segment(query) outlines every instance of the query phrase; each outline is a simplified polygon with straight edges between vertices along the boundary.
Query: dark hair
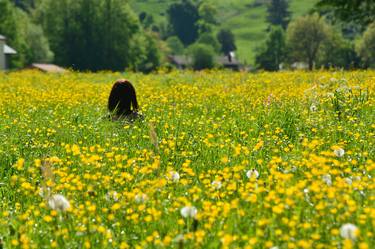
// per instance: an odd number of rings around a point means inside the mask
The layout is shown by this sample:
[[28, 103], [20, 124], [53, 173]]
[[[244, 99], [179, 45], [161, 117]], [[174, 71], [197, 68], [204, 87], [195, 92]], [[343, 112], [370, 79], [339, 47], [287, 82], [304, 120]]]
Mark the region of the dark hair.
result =
[[133, 86], [128, 80], [123, 79], [121, 80], [117, 80], [113, 86], [109, 98], [108, 103], [108, 107], [109, 111], [118, 116], [127, 116], [132, 114], [138, 110], [139, 106], [136, 98], [136, 94], [135, 90]]

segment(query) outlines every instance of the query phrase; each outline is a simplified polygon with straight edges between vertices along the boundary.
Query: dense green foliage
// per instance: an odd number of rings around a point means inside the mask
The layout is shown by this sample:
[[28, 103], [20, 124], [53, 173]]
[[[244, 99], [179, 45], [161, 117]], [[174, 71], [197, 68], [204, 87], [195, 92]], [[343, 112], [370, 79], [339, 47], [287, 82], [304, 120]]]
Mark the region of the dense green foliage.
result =
[[285, 30], [290, 20], [290, 14], [289, 9], [288, 11], [289, 5], [288, 0], [271, 0], [268, 5], [267, 8], [268, 15], [267, 16], [267, 21], [272, 25], [281, 25]]
[[185, 46], [189, 45], [196, 41], [198, 37], [198, 26], [197, 22], [199, 19], [199, 14], [197, 6], [189, 0], [182, 0], [181, 2], [172, 4], [168, 7], [167, 13], [172, 30], [172, 34], [178, 36]]
[[199, 70], [213, 68], [214, 66], [214, 52], [212, 46], [211, 46], [204, 44], [196, 44], [189, 48], [189, 49], [192, 56], [192, 66], [194, 70]]
[[134, 39], [139, 29], [136, 16], [131, 11], [124, 0], [64, 0], [60, 1], [48, 0], [45, 3], [46, 7], [40, 12], [40, 20], [44, 27], [49, 38], [52, 42], [52, 48], [56, 56], [56, 62], [59, 64], [81, 70], [102, 70], [106, 69], [121, 70], [132, 65], [138, 55], [132, 54], [134, 46], [138, 46], [141, 44], [134, 44]]
[[365, 27], [369, 24], [375, 21], [375, 1], [371, 0], [320, 0], [317, 5], [321, 8], [325, 8], [332, 11], [337, 18], [345, 22], [354, 22], [359, 24]]
[[173, 55], [179, 55], [184, 53], [184, 46], [180, 39], [176, 36], [172, 36], [168, 38], [166, 42], [167, 42], [168, 46], [170, 49], [170, 53]]
[[328, 25], [324, 21], [324, 20], [317, 15], [310, 15], [312, 16], [301, 17], [291, 22], [288, 27], [287, 32], [287, 43], [290, 51], [290, 55], [292, 59], [299, 61], [303, 61], [308, 63], [309, 70], [312, 70], [317, 58], [319, 52], [322, 46], [323, 42], [327, 40], [328, 34]]
[[358, 43], [357, 46], [357, 50], [362, 59], [366, 64], [368, 66], [375, 66], [375, 23], [371, 23], [373, 24], [369, 25], [362, 38]]
[[227, 29], [223, 29], [219, 31], [217, 35], [217, 38], [221, 45], [221, 51], [225, 54], [229, 54], [229, 52], [237, 50], [236, 49], [235, 39], [233, 33], [229, 30]]
[[10, 67], [15, 68], [23, 67], [33, 62], [45, 62], [53, 60], [53, 54], [50, 49], [49, 43], [40, 25], [33, 22], [27, 13], [22, 10], [17, 8], [8, 0], [0, 0], [0, 34], [5, 36], [7, 39], [6, 43], [17, 51], [17, 55], [12, 55], [10, 62]]
[[283, 29], [279, 26], [275, 26], [277, 27], [272, 27], [267, 40], [266, 41], [264, 46], [259, 48], [259, 52], [256, 57], [256, 63], [260, 68], [271, 71], [275, 71], [279, 70], [279, 65], [285, 61], [286, 53], [285, 35]]

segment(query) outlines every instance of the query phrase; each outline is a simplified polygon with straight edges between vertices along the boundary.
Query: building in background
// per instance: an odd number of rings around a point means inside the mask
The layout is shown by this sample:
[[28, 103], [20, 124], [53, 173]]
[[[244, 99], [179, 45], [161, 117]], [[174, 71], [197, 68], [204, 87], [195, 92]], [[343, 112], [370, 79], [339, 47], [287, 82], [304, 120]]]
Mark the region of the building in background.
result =
[[42, 72], [51, 73], [63, 73], [67, 71], [67, 70], [59, 66], [52, 64], [51, 64], [34, 63], [28, 68], [38, 70]]
[[7, 58], [11, 55], [17, 54], [17, 52], [13, 49], [10, 47], [6, 45], [6, 39], [4, 36], [0, 35], [0, 71], [6, 70], [7, 69], [8, 59], [10, 58]]

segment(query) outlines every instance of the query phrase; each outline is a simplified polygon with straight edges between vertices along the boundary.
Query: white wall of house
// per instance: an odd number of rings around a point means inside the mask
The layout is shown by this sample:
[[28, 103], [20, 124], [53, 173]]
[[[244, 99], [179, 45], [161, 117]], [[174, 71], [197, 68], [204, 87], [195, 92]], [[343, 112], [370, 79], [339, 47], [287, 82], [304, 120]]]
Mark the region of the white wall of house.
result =
[[6, 69], [6, 65], [4, 49], [5, 45], [5, 38], [3, 38], [0, 34], [0, 70], [4, 70]]

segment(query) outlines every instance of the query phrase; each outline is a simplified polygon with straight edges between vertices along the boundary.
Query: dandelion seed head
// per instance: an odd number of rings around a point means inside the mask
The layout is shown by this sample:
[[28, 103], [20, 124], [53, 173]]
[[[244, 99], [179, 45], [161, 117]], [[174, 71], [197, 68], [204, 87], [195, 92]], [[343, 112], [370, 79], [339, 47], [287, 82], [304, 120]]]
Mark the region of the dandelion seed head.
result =
[[186, 206], [182, 208], [180, 212], [181, 212], [181, 215], [185, 218], [195, 218], [197, 214], [197, 212], [198, 212], [196, 207], [192, 206]]
[[219, 189], [223, 186], [222, 185], [221, 181], [216, 181], [216, 180], [212, 182], [211, 184], [215, 189]]
[[353, 224], [349, 223], [345, 223], [347, 224], [342, 225], [340, 229], [340, 234], [342, 238], [346, 239], [355, 240], [359, 233], [359, 229]]
[[70, 204], [69, 202], [63, 195], [59, 194], [55, 194], [48, 200], [48, 204], [51, 209], [61, 211], [65, 211], [70, 208]]
[[344, 149], [340, 148], [334, 150], [334, 154], [338, 157], [343, 157], [345, 153]]
[[247, 178], [258, 178], [259, 176], [259, 172], [255, 169], [250, 169], [252, 170], [248, 170], [246, 173]]

